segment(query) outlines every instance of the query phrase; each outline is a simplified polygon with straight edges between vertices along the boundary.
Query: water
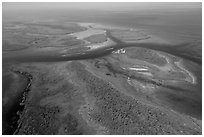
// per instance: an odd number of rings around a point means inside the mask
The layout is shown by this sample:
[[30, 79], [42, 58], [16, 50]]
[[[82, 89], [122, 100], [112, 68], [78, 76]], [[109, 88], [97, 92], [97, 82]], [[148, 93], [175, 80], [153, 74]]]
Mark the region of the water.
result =
[[[2, 125], [2, 134], [13, 135], [16, 130], [18, 126], [18, 121], [20, 117], [21, 116], [17, 113], [21, 113], [23, 111], [24, 107], [24, 105], [19, 104], [22, 103], [25, 92], [29, 91], [28, 90], [27, 86], [30, 82], [30, 80], [26, 77], [17, 72], [10, 72], [4, 71], [3, 82], [3, 93], [2, 114], [3, 118]], [[10, 84], [7, 84], [8, 83]]]

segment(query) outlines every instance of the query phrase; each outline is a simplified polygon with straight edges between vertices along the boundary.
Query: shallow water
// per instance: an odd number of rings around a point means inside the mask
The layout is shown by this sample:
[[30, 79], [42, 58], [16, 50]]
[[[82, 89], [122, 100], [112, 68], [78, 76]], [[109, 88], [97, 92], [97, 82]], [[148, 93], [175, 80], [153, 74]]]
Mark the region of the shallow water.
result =
[[71, 54], [67, 56], [61, 56], [63, 55], [59, 52], [60, 50], [59, 48], [57, 52], [53, 51], [43, 52], [33, 53], [33, 49], [31, 50], [25, 50], [3, 53], [3, 61], [4, 63], [9, 62], [49, 62], [64, 61], [77, 60], [90, 59], [105, 56], [112, 53], [112, 52], [121, 48], [134, 47], [139, 47], [146, 48], [154, 50], [162, 51], [188, 60], [196, 63], [201, 65], [202, 63], [202, 58], [195, 56], [188, 55], [190, 51], [179, 51], [177, 50], [178, 46], [185, 46], [183, 45], [174, 46], [168, 45], [149, 44], [141, 43], [143, 44], [131, 44], [119, 43], [119, 44], [109, 47], [102, 48], [90, 51], [86, 51], [79, 53], [75, 54]]

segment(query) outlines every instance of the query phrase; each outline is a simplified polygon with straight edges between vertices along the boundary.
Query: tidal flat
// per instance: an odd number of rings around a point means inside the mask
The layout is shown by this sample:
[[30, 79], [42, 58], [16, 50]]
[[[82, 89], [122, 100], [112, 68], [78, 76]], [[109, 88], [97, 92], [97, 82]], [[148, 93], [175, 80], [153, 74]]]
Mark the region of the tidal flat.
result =
[[3, 117], [2, 134], [33, 135], [123, 135], [179, 135], [177, 134], [187, 135], [202, 134], [202, 54], [200, 49], [202, 49], [201, 40], [199, 37], [191, 37], [192, 41], [188, 41], [183, 37], [177, 37], [173, 43], [172, 34], [168, 38], [167, 34], [161, 36], [153, 31], [148, 31], [139, 25], [134, 27], [99, 21], [81, 21], [83, 20], [46, 19], [34, 20], [29, 18], [20, 21], [4, 19], [2, 31], [2, 58], [3, 62], [2, 66], [3, 70], [2, 82], [2, 102]]

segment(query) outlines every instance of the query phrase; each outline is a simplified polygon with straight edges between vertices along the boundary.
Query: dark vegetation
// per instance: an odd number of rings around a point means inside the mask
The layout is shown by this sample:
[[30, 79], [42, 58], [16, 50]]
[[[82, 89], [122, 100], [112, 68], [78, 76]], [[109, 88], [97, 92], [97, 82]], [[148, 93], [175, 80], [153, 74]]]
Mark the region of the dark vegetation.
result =
[[105, 66], [116, 78], [117, 74], [124, 75], [126, 78], [129, 77], [133, 79], [134, 79], [147, 83], [156, 84], [158, 86], [164, 86], [166, 85], [162, 85], [162, 80], [157, 80], [142, 76], [141, 74], [127, 70], [122, 69], [117, 63], [113, 64], [112, 64], [105, 59], [101, 64], [99, 61], [95, 63], [95, 65], [98, 69], [99, 68], [102, 66], [104, 67]]
[[[108, 71], [112, 73], [114, 77], [117, 77], [117, 75], [121, 75], [125, 77], [127, 79], [128, 77], [132, 79], [136, 79], [135, 80], [149, 84], [153, 84], [160, 87], [168, 88], [173, 90], [185, 92], [183, 91], [190, 91], [184, 87], [182, 87], [170, 85], [167, 83], [165, 83], [165, 80], [161, 78], [157, 77], [157, 79], [149, 77], [145, 77], [145, 76], [136, 72], [135, 72], [128, 70], [122, 69], [117, 63], [113, 63], [113, 64], [108, 61], [107, 59], [103, 58], [103, 61], [96, 61], [95, 66], [95, 67], [99, 68], [101, 67], [105, 67], [109, 70]], [[168, 78], [168, 80], [172, 78], [173, 80], [174, 78], [172, 76]], [[182, 76], [180, 77], [185, 77], [181, 74], [178, 74]], [[172, 75], [176, 75], [178, 78], [178, 75], [174, 74]]]
[[83, 133], [83, 131], [80, 131], [79, 127], [80, 123], [79, 122], [75, 116], [70, 114], [68, 114], [63, 118], [64, 122], [63, 120], [64, 125], [63, 126], [64, 130], [67, 135], [82, 135]]
[[[116, 77], [123, 76], [126, 80], [128, 77], [130, 78], [143, 83], [146, 84], [153, 84], [157, 89], [155, 93], [156, 94], [151, 94], [150, 98], [154, 100], [150, 102], [152, 103], [157, 101], [156, 105], [160, 104], [163, 106], [167, 106], [181, 113], [182, 113], [198, 118], [196, 119], [201, 119], [202, 115], [201, 114], [202, 106], [201, 104], [202, 100], [200, 94], [201, 93], [195, 93], [199, 91], [199, 89], [198, 88], [194, 88], [198, 86], [198, 85], [194, 87], [187, 82], [183, 82], [184, 83], [186, 84], [181, 85], [176, 85], [168, 84], [168, 80], [176, 80], [178, 81], [185, 78], [186, 76], [179, 72], [175, 73], [170, 73], [170, 74], [166, 76], [166, 79], [162, 78], [163, 79], [156, 78], [158, 79], [152, 79], [127, 70], [122, 69], [118, 66], [120, 65], [110, 63], [109, 61], [103, 58], [104, 59], [99, 60], [99, 59], [95, 61], [95, 66], [96, 68], [100, 68], [104, 67], [108, 69], [108, 72], [110, 72]], [[156, 95], [155, 99], [153, 95]], [[183, 83], [182, 82], [183, 80], [179, 82]], [[158, 103], [159, 100], [160, 103]]]
[[22, 122], [21, 120], [22, 124], [21, 128], [17, 134], [32, 135], [36, 135], [38, 134], [42, 135], [53, 134], [57, 134], [57, 129], [59, 128], [59, 124], [57, 119], [56, 116], [60, 111], [61, 110], [57, 107], [51, 107], [53, 108], [45, 107], [40, 107], [34, 106], [36, 107], [31, 107], [27, 108], [27, 109], [23, 115]]
[[[72, 135], [76, 134], [79, 135], [85, 132], [82, 125], [82, 121], [79, 121], [78, 117], [76, 117], [76, 113], [75, 108], [78, 104], [76, 104], [78, 95], [74, 92], [77, 90], [75, 86], [67, 81], [62, 75], [57, 77], [55, 73], [50, 74], [50, 71], [44, 71], [38, 72], [32, 71], [31, 73], [34, 77], [32, 85], [32, 89], [29, 95], [29, 100], [26, 100], [24, 109], [21, 115], [20, 120], [18, 120], [18, 130], [16, 130], [15, 134], [24, 135], [54, 135], [59, 134], [59, 129], [62, 128], [63, 130], [63, 134], [68, 134]], [[64, 115], [63, 112], [65, 108], [58, 103], [58, 98], [59, 100], [60, 96], [62, 92], [62, 98], [70, 107], [69, 113]], [[48, 97], [51, 97], [49, 101], [56, 102], [46, 105], [40, 104], [40, 101]], [[35, 71], [39, 71], [38, 69]], [[53, 97], [56, 96], [56, 98]]]
[[167, 116], [167, 114], [162, 112], [162, 111], [152, 107], [147, 106], [133, 99], [122, 94], [111, 86], [110, 84], [101, 79], [95, 77], [88, 72], [84, 70], [82, 65], [78, 63], [72, 63], [73, 70], [75, 70], [78, 76], [81, 80], [87, 84], [86, 88], [88, 93], [93, 96], [97, 99], [96, 105], [99, 109], [96, 111], [91, 112], [92, 119], [96, 121], [111, 130], [111, 134], [201, 134], [200, 132], [189, 128], [184, 126], [179, 122], [174, 120]]

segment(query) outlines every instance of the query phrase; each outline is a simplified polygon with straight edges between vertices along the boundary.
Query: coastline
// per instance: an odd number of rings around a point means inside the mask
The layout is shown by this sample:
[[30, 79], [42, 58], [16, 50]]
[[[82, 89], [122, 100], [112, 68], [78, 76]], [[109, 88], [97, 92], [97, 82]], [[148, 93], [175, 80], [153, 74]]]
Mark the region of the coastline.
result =
[[[100, 121], [100, 119], [106, 120], [106, 118], [115, 119], [116, 119], [116, 122], [120, 122], [120, 120], [115, 117], [111, 117], [113, 116], [108, 114], [109, 113], [117, 115], [123, 114], [123, 110], [124, 108], [124, 112], [129, 112], [129, 110], [122, 106], [120, 107], [114, 105], [116, 104], [121, 105], [120, 103], [124, 104], [124, 102], [129, 103], [125, 105], [129, 106], [127, 107], [133, 107], [129, 104], [134, 104], [135, 113], [130, 112], [130, 117], [135, 116], [133, 117], [137, 117], [138, 120], [140, 120], [144, 122], [140, 122], [141, 126], [137, 127], [138, 129], [141, 127], [146, 127], [147, 125], [143, 120], [143, 118], [147, 118], [148, 121], [150, 117], [153, 121], [154, 120], [158, 121], [162, 123], [163, 121], [158, 120], [160, 119], [155, 118], [155, 116], [159, 116], [162, 120], [162, 118], [166, 118], [166, 122], [168, 123], [168, 121], [175, 122], [171, 126], [174, 130], [174, 128], [179, 130], [181, 126], [185, 131], [183, 131], [183, 130], [176, 132], [180, 134], [187, 133], [191, 133], [194, 131], [189, 131], [187, 130], [192, 128], [192, 127], [184, 125], [185, 126], [181, 125], [184, 123], [178, 123], [181, 124], [179, 128], [178, 126], [177, 128], [176, 119], [171, 120], [171, 118], [176, 116], [176, 115], [183, 116], [183, 114], [179, 113], [179, 112], [175, 115], [170, 112], [168, 111], [166, 107], [165, 110], [162, 110], [165, 108], [161, 108], [157, 107], [156, 111], [154, 107], [149, 107], [152, 105], [147, 105], [146, 102], [150, 103], [152, 102], [148, 100], [155, 99], [148, 96], [151, 94], [152, 96], [155, 92], [155, 87], [162, 87], [171, 89], [173, 91], [181, 90], [183, 91], [184, 90], [179, 87], [175, 87], [171, 85], [169, 85], [165, 83], [163, 85], [162, 81], [155, 79], [151, 79], [147, 77], [143, 77], [141, 73], [141, 75], [139, 75], [133, 71], [120, 70], [120, 69], [117, 65], [117, 61], [120, 62], [120, 59], [111, 62], [111, 60], [107, 60], [108, 56], [105, 56], [111, 54], [112, 54], [114, 50], [124, 48], [124, 50], [122, 50], [118, 51], [118, 54], [126, 54], [125, 48], [128, 48], [128, 46], [122, 44], [126, 44], [124, 42], [118, 43], [113, 40], [109, 37], [108, 38], [107, 43], [105, 42], [97, 44], [95, 44], [85, 45], [85, 46], [90, 48], [91, 49], [86, 50], [91, 52], [87, 52], [87, 56], [84, 55], [84, 59], [80, 53], [77, 56], [81, 58], [79, 58], [75, 57], [69, 59], [65, 57], [60, 58], [59, 56], [58, 58], [54, 60], [54, 56], [52, 61], [53, 62], [49, 64], [47, 60], [44, 61], [44, 63], [40, 64], [31, 61], [29, 61], [35, 65], [33, 67], [30, 63], [24, 66], [23, 65], [21, 70], [25, 69], [25, 73], [24, 71], [18, 71], [18, 73], [27, 77], [30, 78], [30, 83], [26, 86], [26, 90], [23, 92], [22, 99], [20, 104], [22, 108], [22, 112], [19, 112], [20, 116], [18, 117], [24, 117], [25, 119], [29, 117], [27, 112], [24, 116], [24, 108], [26, 104], [26, 99], [29, 93], [28, 93], [30, 89], [32, 81], [32, 77], [31, 74], [27, 73], [27, 69], [28, 70], [32, 72], [32, 70], [34, 74], [37, 73], [35, 77], [39, 80], [35, 80], [41, 82], [41, 84], [35, 84], [36, 89], [35, 90], [36, 93], [31, 93], [35, 98], [37, 98], [33, 95], [38, 94], [40, 95], [36, 95], [40, 101], [41, 103], [39, 107], [37, 102], [33, 108], [30, 108], [34, 110], [27, 110], [30, 112], [34, 113], [31, 118], [32, 118], [25, 122], [25, 121], [18, 121], [19, 124], [14, 134], [18, 134], [21, 128], [20, 134], [24, 132], [24, 128], [21, 129], [22, 123], [24, 122], [26, 123], [23, 127], [27, 125], [27, 122], [32, 124], [32, 122], [30, 122], [34, 119], [38, 122], [38, 119], [41, 115], [40, 114], [44, 115], [45, 114], [51, 117], [49, 120], [53, 118], [54, 116], [59, 114], [62, 115], [72, 115], [74, 116], [73, 120], [76, 116], [77, 118], [75, 119], [80, 119], [80, 117], [73, 111], [76, 111], [80, 107], [79, 111], [77, 111], [81, 113], [78, 115], [83, 115], [82, 119], [84, 119], [83, 123], [84, 122], [90, 124], [94, 125], [93, 126], [101, 125], [103, 126], [98, 126], [98, 128], [102, 128], [101, 131], [96, 133], [100, 133], [98, 134], [105, 132], [106, 127], [111, 128], [109, 129], [113, 128], [107, 124], [110, 122], [114, 123], [115, 121], [110, 121], [105, 124], [104, 123]], [[141, 86], [141, 87], [146, 90], [144, 92], [139, 89], [138, 87], [140, 86], [135, 86], [139, 90], [131, 90], [131, 92], [137, 92], [133, 94], [138, 93], [143, 96], [146, 96], [140, 100], [130, 96], [126, 96], [125, 92], [130, 92], [124, 88], [125, 89], [122, 94], [122, 92], [118, 90], [122, 87], [122, 84], [126, 84], [130, 81], [130, 78], [136, 80], [136, 83], [137, 84]], [[97, 100], [97, 101], [92, 104], [91, 105], [93, 111], [88, 111], [88, 108], [83, 108], [84, 106], [79, 107], [80, 102], [81, 103], [85, 103], [81, 100], [85, 99], [84, 97], [80, 97], [74, 98], [77, 96], [82, 96], [77, 94], [85, 92], [86, 92], [91, 96]], [[95, 72], [97, 76], [92, 75], [92, 71], [86, 69], [85, 70], [83, 65], [80, 65], [80, 62], [86, 62], [89, 58], [90, 60], [89, 61], [94, 63], [95, 62], [99, 61], [98, 66]], [[125, 82], [122, 83], [119, 88], [116, 88], [118, 87], [113, 85], [116, 83], [107, 82], [110, 80], [114, 81], [114, 78], [117, 79], [118, 77], [122, 79], [120, 82], [123, 80], [123, 81], [127, 80], [127, 83]], [[71, 94], [69, 84], [67, 80], [69, 79], [73, 82], [74, 78], [76, 80], [74, 84], [79, 87], [81, 88], [74, 89], [73, 87], [74, 94]], [[73, 104], [77, 102], [73, 101], [72, 104], [74, 106], [70, 106], [68, 101], [71, 100], [72, 102], [72, 95], [74, 95], [73, 98], [76, 99], [81, 99], [79, 104], [78, 103], [76, 108]], [[136, 115], [135, 115], [138, 111], [142, 111], [140, 112], [145, 116], [140, 118], [140, 114]], [[40, 106], [45, 108], [46, 109], [39, 112], [35, 112], [37, 109], [41, 110]], [[197, 129], [193, 129], [195, 130], [194, 134], [200, 134], [200, 131]], [[163, 111], [167, 114], [173, 114], [170, 116], [163, 116]], [[68, 109], [73, 110], [72, 114], [68, 114]], [[52, 107], [55, 107], [56, 105], [57, 109], [52, 110], [48, 110]], [[57, 59], [59, 59], [59, 61], [65, 61], [65, 62], [61, 64], [56, 61], [58, 61]], [[101, 77], [103, 78], [98, 77], [97, 73], [99, 73], [104, 76]], [[116, 42], [114, 44], [116, 45], [111, 45], [111, 43], [109, 40]], [[86, 119], [90, 119], [92, 118], [94, 122], [91, 122]], [[144, 85], [139, 83], [137, 83], [138, 80], [142, 83], [146, 83]], [[113, 129], [113, 133], [115, 132], [120, 133], [120, 131], [115, 131], [115, 129]], [[99, 113], [100, 111], [107, 115], [108, 116], [102, 115], [101, 114], [103, 113]], [[148, 129], [147, 132], [153, 132], [151, 129]], [[46, 92], [41, 93], [40, 90], [45, 90]], [[151, 92], [153, 88], [154, 89], [152, 93], [148, 92], [148, 90], [150, 91], [151, 89]], [[117, 112], [112, 112], [113, 109], [119, 111]], [[91, 113], [93, 117], [91, 117], [87, 116]], [[130, 119], [126, 122], [130, 122], [134, 119]], [[138, 132], [146, 132], [142, 129]], [[60, 126], [60, 130], [63, 130], [63, 124], [61, 128]], [[64, 117], [60, 117], [61, 120], [64, 120]], [[170, 63], [171, 59], [170, 62], [167, 58], [167, 63]], [[131, 45], [137, 47], [138, 43], [135, 45]], [[129, 86], [129, 90], [130, 89], [134, 87]], [[44, 104], [42, 103], [41, 100], [44, 100]], [[50, 121], [48, 121], [48, 126], [51, 122]], [[81, 39], [85, 38], [84, 36], [79, 38], [81, 38]], [[101, 72], [99, 68], [103, 68]], [[110, 101], [108, 105], [106, 101]], [[85, 105], [85, 107], [89, 107], [89, 105]], [[125, 120], [123, 117], [119, 119]], [[164, 126], [168, 125], [165, 122]], [[56, 132], [51, 130], [50, 133], [54, 132]], [[108, 36], [108, 29], [106, 32]], [[111, 51], [107, 52], [106, 51], [106, 50], [110, 50]], [[43, 117], [42, 121], [39, 122], [43, 122], [44, 118]], [[37, 129], [40, 127], [33, 127]], [[81, 61], [75, 61], [76, 59]], [[103, 74], [103, 71], [107, 72]], [[172, 129], [172, 133], [176, 133], [173, 131]], [[45, 106], [48, 104], [49, 107]], [[124, 125], [124, 130], [126, 130], [125, 127]], [[106, 94], [103, 94], [103, 90], [104, 92]], [[50, 96], [48, 97], [44, 98], [46, 97], [44, 96]], [[76, 56], [74, 53], [73, 56]], [[55, 93], [50, 93], [50, 92], [54, 92]], [[101, 107], [101, 106], [105, 106], [106, 107]], [[62, 108], [64, 109], [62, 111], [61, 107]], [[189, 122], [189, 119], [186, 120]], [[41, 59], [39, 56], [39, 60]], [[104, 71], [103, 69], [104, 67], [105, 69]], [[57, 91], [56, 93], [53, 91]], [[46, 56], [45, 57], [44, 59], [46, 59]], [[71, 95], [68, 95], [66, 94], [70, 94]], [[39, 114], [39, 117], [35, 117], [38, 116]], [[99, 117], [99, 122], [98, 119], [97, 119]], [[51, 86], [55, 85], [54, 86], [54, 87]], [[136, 102], [133, 101], [137, 100], [136, 101]], [[151, 113], [148, 112], [151, 111]], [[41, 131], [42, 130], [38, 131], [41, 132]], [[161, 133], [163, 133], [162, 130]], [[99, 55], [100, 52], [101, 54]], [[72, 69], [69, 68], [71, 67]], [[131, 69], [134, 70], [136, 69]], [[135, 84], [135, 83], [131, 83], [134, 84]], [[63, 93], [60, 92], [62, 91]], [[69, 97], [68, 99], [66, 98]], [[101, 110], [99, 111], [96, 110]], [[106, 111], [103, 110], [108, 110]], [[191, 120], [190, 123], [192, 122]]]
[[12, 115], [13, 115], [13, 119], [14, 121], [12, 123], [11, 129], [8, 129], [11, 131], [6, 131], [10, 133], [2, 133], [5, 134], [17, 134], [18, 131], [21, 125], [20, 120], [21, 116], [22, 117], [24, 109], [25, 109], [26, 98], [28, 95], [28, 93], [31, 89], [32, 77], [29, 73], [25, 72], [22, 72], [17, 70], [13, 70], [13, 72], [23, 76], [27, 78], [28, 81], [26, 86], [19, 97], [18, 98], [17, 100], [19, 100], [18, 104], [16, 104], [15, 108], [17, 108], [16, 111], [14, 111]]

